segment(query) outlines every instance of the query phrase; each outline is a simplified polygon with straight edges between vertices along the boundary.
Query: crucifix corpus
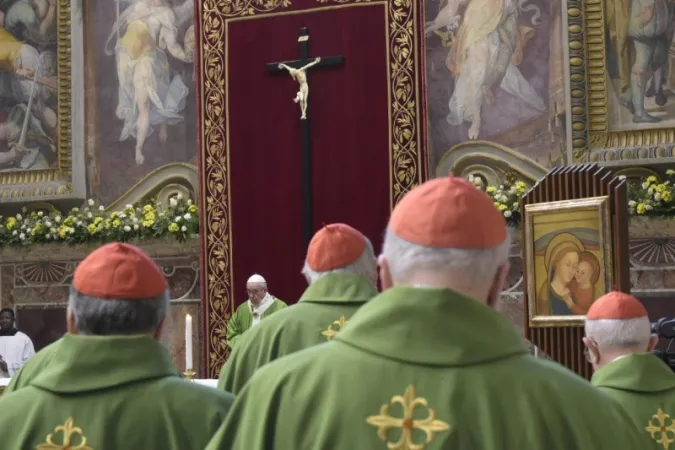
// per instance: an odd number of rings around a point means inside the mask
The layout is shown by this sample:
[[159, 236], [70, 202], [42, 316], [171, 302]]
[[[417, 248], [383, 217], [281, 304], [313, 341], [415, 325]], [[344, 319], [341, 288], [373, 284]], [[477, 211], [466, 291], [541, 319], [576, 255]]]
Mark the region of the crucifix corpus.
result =
[[311, 142], [309, 116], [309, 69], [342, 65], [344, 61], [344, 56], [314, 57], [309, 57], [309, 30], [305, 27], [300, 29], [298, 41], [299, 45], [299, 59], [295, 60], [267, 63], [267, 69], [269, 73], [275, 74], [288, 72], [298, 84], [298, 91], [293, 101], [300, 105], [302, 132], [303, 187], [304, 209], [304, 230], [307, 243], [311, 240], [313, 234], [312, 211], [313, 202], [312, 197], [312, 179]]

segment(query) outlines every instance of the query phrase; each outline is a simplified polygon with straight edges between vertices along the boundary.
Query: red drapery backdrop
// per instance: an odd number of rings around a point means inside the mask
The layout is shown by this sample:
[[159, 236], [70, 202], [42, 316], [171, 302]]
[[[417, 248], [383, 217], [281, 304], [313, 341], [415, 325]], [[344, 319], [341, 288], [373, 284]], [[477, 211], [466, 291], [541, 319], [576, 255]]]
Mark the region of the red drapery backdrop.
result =
[[312, 69], [310, 81], [310, 108], [313, 173], [313, 220], [315, 232], [325, 223], [345, 222], [364, 232], [378, 250], [392, 204], [423, 177], [423, 141], [419, 123], [423, 120], [418, 37], [414, 33], [421, 21], [416, 3], [381, 1], [363, 3], [350, 0], [269, 0], [262, 5], [250, 0], [234, 3], [205, 0], [197, 11], [198, 33], [201, 159], [200, 163], [203, 253], [202, 257], [206, 370], [206, 377], [215, 377], [228, 354], [224, 342], [227, 318], [246, 298], [246, 279], [255, 272], [266, 277], [271, 293], [289, 303], [295, 303], [307, 285], [300, 273], [306, 250], [303, 222], [302, 136], [299, 105], [292, 103], [299, 86], [288, 74], [268, 74], [266, 63], [299, 59], [298, 34], [301, 27], [309, 28], [310, 57], [344, 55], [345, 61], [342, 66]]
[[[310, 73], [310, 129], [313, 155], [312, 186], [314, 200], [313, 219], [316, 231], [322, 224], [336, 221], [348, 223], [360, 229], [377, 244], [389, 212], [389, 164], [386, 41], [383, 35], [386, 29], [386, 5], [377, 4], [334, 10], [323, 9], [309, 14], [288, 15], [230, 22], [228, 27], [229, 109], [229, 151], [235, 307], [247, 298], [245, 288], [247, 277], [258, 272], [267, 279], [270, 292], [291, 304], [297, 300], [307, 284], [300, 274], [306, 248], [303, 226], [302, 136], [299, 106], [292, 101], [299, 86], [288, 74], [270, 75], [265, 63], [298, 59], [298, 32], [302, 26], [309, 28], [311, 56], [345, 55], [343, 66], [313, 69]], [[264, 35], [273, 36], [273, 40], [259, 39]]]

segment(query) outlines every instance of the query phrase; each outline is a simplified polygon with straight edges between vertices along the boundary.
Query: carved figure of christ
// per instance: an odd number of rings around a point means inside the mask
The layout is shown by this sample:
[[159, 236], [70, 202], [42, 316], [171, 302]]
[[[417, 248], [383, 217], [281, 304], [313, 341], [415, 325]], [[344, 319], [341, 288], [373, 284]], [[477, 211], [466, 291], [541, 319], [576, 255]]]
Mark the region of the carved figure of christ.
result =
[[299, 104], [301, 111], [302, 141], [303, 188], [303, 202], [304, 206], [303, 223], [306, 244], [309, 244], [314, 232], [313, 221], [312, 172], [310, 123], [309, 118], [310, 111], [309, 94], [310, 69], [339, 66], [344, 63], [344, 56], [315, 57], [309, 58], [309, 30], [304, 27], [300, 29], [298, 38], [300, 59], [296, 60], [267, 63], [268, 72], [272, 74], [289, 73], [294, 81], [298, 82], [299, 88], [293, 102]]

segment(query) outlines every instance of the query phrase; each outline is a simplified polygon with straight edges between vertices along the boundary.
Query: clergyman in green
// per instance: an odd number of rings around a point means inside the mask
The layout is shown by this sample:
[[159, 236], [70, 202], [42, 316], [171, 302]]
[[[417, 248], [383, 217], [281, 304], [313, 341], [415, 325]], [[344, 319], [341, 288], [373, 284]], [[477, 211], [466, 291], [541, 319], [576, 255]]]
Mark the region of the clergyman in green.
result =
[[237, 342], [244, 333], [251, 328], [259, 324], [262, 320], [287, 307], [286, 303], [272, 295], [268, 291], [266, 280], [260, 275], [254, 273], [247, 281], [247, 291], [249, 298], [237, 308], [228, 321], [227, 328], [227, 337], [226, 344], [231, 348], [235, 348]]
[[647, 311], [638, 299], [628, 294], [619, 292], [611, 292], [596, 300], [589, 310], [586, 317], [584, 342], [589, 360], [595, 370], [591, 381], [593, 385], [613, 398], [627, 413], [635, 430], [640, 434], [644, 442], [641, 448], [659, 450], [668, 448], [675, 443], [675, 375], [663, 361], [651, 353], [657, 342], [657, 336], [651, 334], [651, 326]]
[[235, 398], [229, 393], [195, 384], [181, 379], [168, 352], [157, 340], [169, 307], [169, 296], [165, 277], [155, 263], [139, 249], [127, 244], [112, 243], [93, 251], [75, 270], [66, 316], [68, 333], [45, 353], [49, 362], [20, 389], [0, 397], [0, 411], [6, 412], [0, 421], [2, 448], [31, 450], [64, 449], [103, 450], [137, 449], [158, 450], [202, 450], [225, 418]]
[[509, 242], [505, 218], [487, 195], [463, 179], [450, 177], [432, 180], [408, 192], [392, 211], [379, 261], [382, 292], [356, 311], [348, 326], [329, 342], [285, 356], [259, 369], [240, 392], [230, 414], [209, 445], [207, 450], [369, 449], [584, 450], [640, 450], [639, 437], [614, 401], [562, 366], [534, 358], [528, 352], [508, 319], [493, 309], [499, 298], [508, 270]]
[[268, 363], [281, 357], [309, 347], [330, 341], [349, 323], [353, 314], [366, 302], [376, 295], [377, 271], [376, 260], [372, 245], [368, 239], [358, 231], [345, 224], [332, 224], [324, 227], [316, 233], [309, 244], [306, 260], [302, 271], [309, 284], [298, 303], [283, 310], [266, 319], [242, 336], [221, 371], [218, 386], [236, 395], [243, 387], [257, 369]]

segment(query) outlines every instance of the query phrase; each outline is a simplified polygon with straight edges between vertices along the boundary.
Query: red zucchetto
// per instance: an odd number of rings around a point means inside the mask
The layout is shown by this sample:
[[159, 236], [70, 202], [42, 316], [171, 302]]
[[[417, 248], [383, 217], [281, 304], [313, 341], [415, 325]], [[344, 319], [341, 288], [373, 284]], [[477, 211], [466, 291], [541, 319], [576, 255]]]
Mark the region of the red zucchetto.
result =
[[314, 235], [309, 245], [307, 253], [307, 263], [310, 269], [316, 272], [325, 272], [341, 268], [353, 263], [361, 256], [366, 248], [366, 239], [362, 233], [346, 224], [337, 223], [325, 226]]
[[394, 209], [389, 222], [389, 230], [399, 237], [414, 244], [438, 248], [471, 249], [489, 249], [501, 244], [507, 239], [507, 229], [505, 217], [495, 206], [493, 201], [489, 196], [472, 184], [462, 178], [452, 176], [435, 179], [426, 182], [407, 193]]
[[648, 316], [646, 309], [638, 299], [629, 294], [617, 291], [613, 291], [602, 296], [595, 301], [590, 308], [586, 316], [586, 320], [625, 320], [639, 318]]
[[140, 249], [130, 244], [118, 243], [112, 243], [103, 246], [88, 255], [78, 266], [75, 271], [72, 285], [75, 290], [84, 295], [104, 299], [146, 299], [158, 296], [166, 290], [167, 284], [165, 277], [155, 262]]

